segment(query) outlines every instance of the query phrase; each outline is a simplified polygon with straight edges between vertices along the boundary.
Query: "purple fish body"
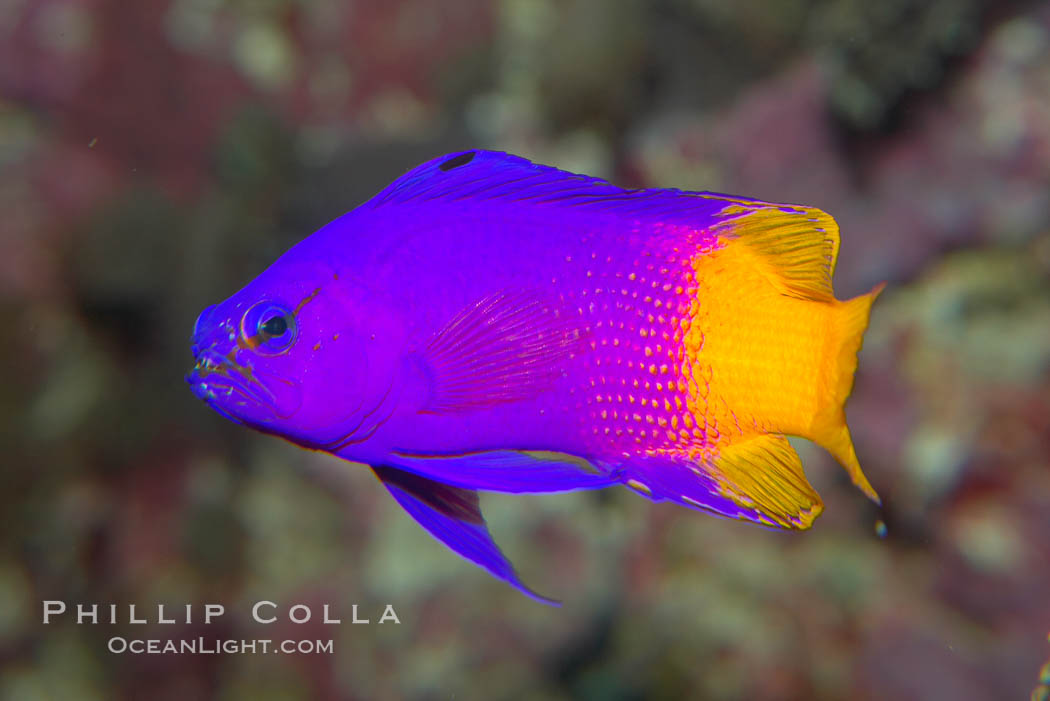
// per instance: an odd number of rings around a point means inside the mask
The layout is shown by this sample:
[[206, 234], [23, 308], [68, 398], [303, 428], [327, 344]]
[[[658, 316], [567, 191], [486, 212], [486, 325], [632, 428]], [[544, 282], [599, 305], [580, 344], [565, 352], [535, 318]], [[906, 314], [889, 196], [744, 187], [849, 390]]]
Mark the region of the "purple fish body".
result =
[[[705, 267], [743, 231], [742, 220], [753, 213], [814, 222], [814, 210], [717, 195], [666, 190], [629, 190], [499, 153], [472, 150], [430, 161], [411, 171], [367, 202], [303, 240], [237, 294], [200, 314], [194, 333], [195, 369], [187, 378], [196, 394], [228, 418], [308, 447], [369, 465], [399, 503], [426, 529], [452, 549], [533, 597], [493, 542], [480, 512], [477, 491], [544, 492], [625, 484], [643, 495], [769, 526], [803, 529], [819, 511], [819, 499], [791, 463], [774, 490], [748, 486], [746, 459], [717, 463], [741, 442], [754, 448], [765, 434], [784, 439], [757, 414], [741, 423], [742, 409], [709, 403], [718, 380], [704, 377], [705, 334], [718, 331], [697, 327], [698, 305], [706, 289], [725, 298]], [[838, 239], [812, 223], [807, 228], [829, 283]], [[771, 448], [774, 461], [789, 463], [778, 443]]]

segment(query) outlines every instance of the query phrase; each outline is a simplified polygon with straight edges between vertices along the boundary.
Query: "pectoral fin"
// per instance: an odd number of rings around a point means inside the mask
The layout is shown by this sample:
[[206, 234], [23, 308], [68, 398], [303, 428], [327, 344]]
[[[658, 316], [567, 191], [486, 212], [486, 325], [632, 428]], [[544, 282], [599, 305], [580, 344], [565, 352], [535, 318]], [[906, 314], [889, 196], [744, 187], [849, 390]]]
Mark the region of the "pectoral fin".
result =
[[485, 569], [494, 576], [507, 582], [534, 600], [550, 605], [559, 606], [559, 602], [541, 596], [523, 584], [509, 561], [492, 539], [480, 509], [477, 491], [448, 485], [408, 471], [386, 466], [372, 467], [376, 475], [403, 508], [434, 537], [463, 557]]
[[567, 361], [585, 349], [584, 333], [575, 317], [558, 302], [536, 292], [527, 290], [493, 294], [478, 300], [461, 311], [432, 339], [422, 355], [431, 380], [430, 396], [422, 411], [428, 413], [440, 413], [475, 410], [532, 397], [551, 388], [560, 376]]

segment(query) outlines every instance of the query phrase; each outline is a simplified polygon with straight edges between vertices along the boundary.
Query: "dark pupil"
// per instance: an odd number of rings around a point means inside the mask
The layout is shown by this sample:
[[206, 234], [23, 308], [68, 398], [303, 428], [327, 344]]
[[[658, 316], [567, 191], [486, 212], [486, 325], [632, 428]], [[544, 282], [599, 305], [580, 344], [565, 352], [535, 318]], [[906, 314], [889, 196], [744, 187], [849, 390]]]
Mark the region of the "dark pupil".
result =
[[271, 318], [261, 325], [261, 331], [267, 335], [275, 337], [284, 334], [287, 330], [287, 322], [283, 316], [276, 316]]

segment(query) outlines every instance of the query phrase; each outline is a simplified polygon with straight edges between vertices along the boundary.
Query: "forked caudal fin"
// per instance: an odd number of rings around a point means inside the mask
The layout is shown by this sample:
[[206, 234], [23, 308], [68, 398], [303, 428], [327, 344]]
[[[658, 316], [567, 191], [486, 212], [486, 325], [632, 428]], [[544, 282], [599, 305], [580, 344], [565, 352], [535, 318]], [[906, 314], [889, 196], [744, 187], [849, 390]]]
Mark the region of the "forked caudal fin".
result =
[[837, 302], [832, 312], [835, 319], [829, 326], [832, 330], [828, 345], [829, 353], [825, 365], [827, 372], [825, 380], [827, 403], [815, 414], [809, 438], [829, 451], [846, 470], [854, 484], [876, 503], [881, 504], [880, 498], [861, 470], [845, 419], [844, 404], [852, 389], [857, 362], [857, 357], [869, 319], [871, 306], [884, 287], [884, 283], [875, 287], [871, 292], [843, 302]]

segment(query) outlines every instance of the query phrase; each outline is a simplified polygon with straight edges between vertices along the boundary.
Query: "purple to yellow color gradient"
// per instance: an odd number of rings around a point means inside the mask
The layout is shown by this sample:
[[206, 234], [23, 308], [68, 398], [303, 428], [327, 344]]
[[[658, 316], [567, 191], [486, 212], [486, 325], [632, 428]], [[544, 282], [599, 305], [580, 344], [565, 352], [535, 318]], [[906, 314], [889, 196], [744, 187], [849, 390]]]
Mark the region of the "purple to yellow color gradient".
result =
[[226, 417], [302, 445], [368, 464], [406, 510], [447, 546], [531, 595], [488, 534], [476, 491], [545, 492], [623, 484], [653, 500], [668, 500], [722, 516], [788, 529], [807, 529], [823, 507], [784, 434], [806, 437], [830, 450], [869, 498], [878, 499], [857, 463], [843, 411], [874, 292], [844, 303], [833, 298], [831, 279], [840, 240], [833, 219], [816, 209], [677, 190], [628, 190], [500, 153], [470, 150], [428, 162], [405, 175], [367, 203], [302, 241], [236, 295], [201, 314], [194, 333], [195, 368], [188, 379], [197, 394]]

